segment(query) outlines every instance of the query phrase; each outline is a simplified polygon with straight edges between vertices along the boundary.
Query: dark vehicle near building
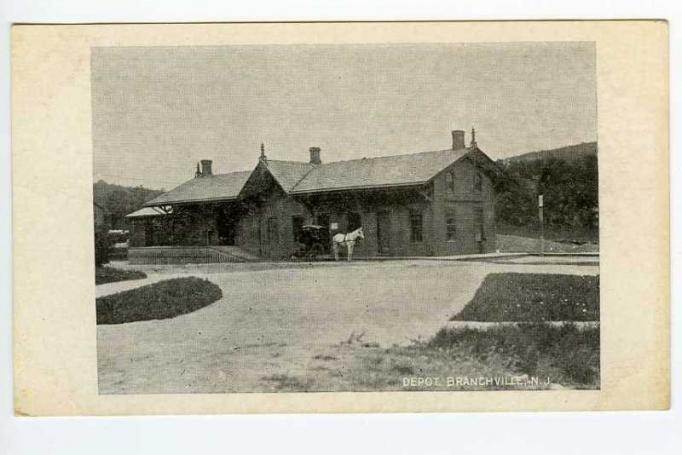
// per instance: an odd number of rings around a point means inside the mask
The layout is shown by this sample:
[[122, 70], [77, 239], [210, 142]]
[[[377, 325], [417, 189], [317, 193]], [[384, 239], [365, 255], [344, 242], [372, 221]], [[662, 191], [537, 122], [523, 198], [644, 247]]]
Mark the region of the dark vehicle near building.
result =
[[329, 251], [329, 232], [327, 227], [318, 225], [302, 225], [297, 240], [302, 246], [292, 254], [292, 259], [304, 259], [313, 261], [328, 257]]

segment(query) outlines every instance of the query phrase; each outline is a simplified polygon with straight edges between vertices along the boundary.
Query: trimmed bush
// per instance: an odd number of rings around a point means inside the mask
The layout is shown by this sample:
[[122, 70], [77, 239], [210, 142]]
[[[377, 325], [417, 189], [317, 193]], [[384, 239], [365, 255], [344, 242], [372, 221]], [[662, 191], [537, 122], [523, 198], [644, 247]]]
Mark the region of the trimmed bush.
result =
[[161, 281], [153, 284], [96, 299], [96, 306], [97, 324], [118, 324], [137, 321], [172, 318], [176, 316], [192, 312], [204, 307], [222, 298], [222, 292], [220, 288], [210, 281], [194, 277], [187, 277]]
[[101, 284], [123, 281], [128, 280], [142, 279], [148, 276], [143, 272], [135, 270], [124, 270], [105, 266], [103, 267], [96, 267], [95, 272], [95, 279], [96, 285]]
[[587, 276], [551, 274], [496, 273], [487, 276], [472, 299], [452, 320], [496, 322], [589, 321], [599, 321], [599, 276]]

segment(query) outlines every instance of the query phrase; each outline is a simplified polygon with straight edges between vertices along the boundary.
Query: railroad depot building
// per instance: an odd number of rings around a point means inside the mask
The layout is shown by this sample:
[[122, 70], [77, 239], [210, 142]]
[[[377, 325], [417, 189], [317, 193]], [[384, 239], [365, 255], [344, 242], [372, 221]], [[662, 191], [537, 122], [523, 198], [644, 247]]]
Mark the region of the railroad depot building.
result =
[[146, 203], [145, 207], [127, 216], [131, 226], [129, 257], [132, 263], [216, 262], [253, 258], [286, 259], [301, 247], [299, 243], [302, 227], [308, 224], [323, 226], [325, 237], [363, 227], [365, 238], [356, 245], [353, 257], [392, 256], [438, 256], [495, 251], [494, 181], [500, 172], [496, 164], [477, 147], [473, 129], [470, 147], [465, 146], [464, 130], [452, 131], [452, 147], [445, 150], [324, 163], [319, 148], [311, 146], [309, 162], [284, 161], [267, 158], [262, 145], [260, 160], [253, 171], [212, 174], [212, 160], [203, 160], [197, 167], [194, 178]]

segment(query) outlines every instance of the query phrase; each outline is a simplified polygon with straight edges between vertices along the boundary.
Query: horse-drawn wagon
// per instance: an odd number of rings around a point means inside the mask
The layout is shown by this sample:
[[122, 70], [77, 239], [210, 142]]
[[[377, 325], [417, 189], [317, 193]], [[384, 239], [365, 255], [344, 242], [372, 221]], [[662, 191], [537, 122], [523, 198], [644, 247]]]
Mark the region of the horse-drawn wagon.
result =
[[335, 260], [339, 261], [339, 251], [341, 247], [345, 247], [347, 252], [346, 257], [349, 262], [352, 259], [353, 249], [357, 241], [365, 238], [362, 227], [348, 233], [337, 233], [329, 240], [329, 232], [327, 227], [318, 225], [302, 225], [300, 233], [298, 237], [298, 242], [302, 244], [302, 247], [292, 254], [291, 259], [296, 260], [296, 259], [317, 260], [326, 256], [329, 252], [331, 241], [331, 249], [333, 252]]
[[302, 244], [302, 247], [292, 254], [292, 259], [318, 260], [323, 256], [328, 253], [329, 247], [328, 248], [329, 235], [326, 227], [318, 225], [314, 225], [303, 225], [298, 238], [298, 242]]

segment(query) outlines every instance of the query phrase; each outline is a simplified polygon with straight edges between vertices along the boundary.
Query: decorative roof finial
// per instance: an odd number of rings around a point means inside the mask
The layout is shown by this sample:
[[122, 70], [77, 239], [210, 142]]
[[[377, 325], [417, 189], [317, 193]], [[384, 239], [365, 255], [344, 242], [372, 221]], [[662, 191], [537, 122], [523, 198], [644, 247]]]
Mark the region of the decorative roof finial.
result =
[[265, 150], [264, 143], [261, 143], [260, 150], [261, 151], [260, 158], [261, 161], [265, 161], [267, 158], [265, 154]]
[[471, 136], [471, 142], [470, 147], [472, 148], [477, 147], [477, 144], [475, 136], [475, 130], [473, 126], [472, 125]]
[[198, 161], [196, 165], [195, 178], [201, 176], [200, 166]]

